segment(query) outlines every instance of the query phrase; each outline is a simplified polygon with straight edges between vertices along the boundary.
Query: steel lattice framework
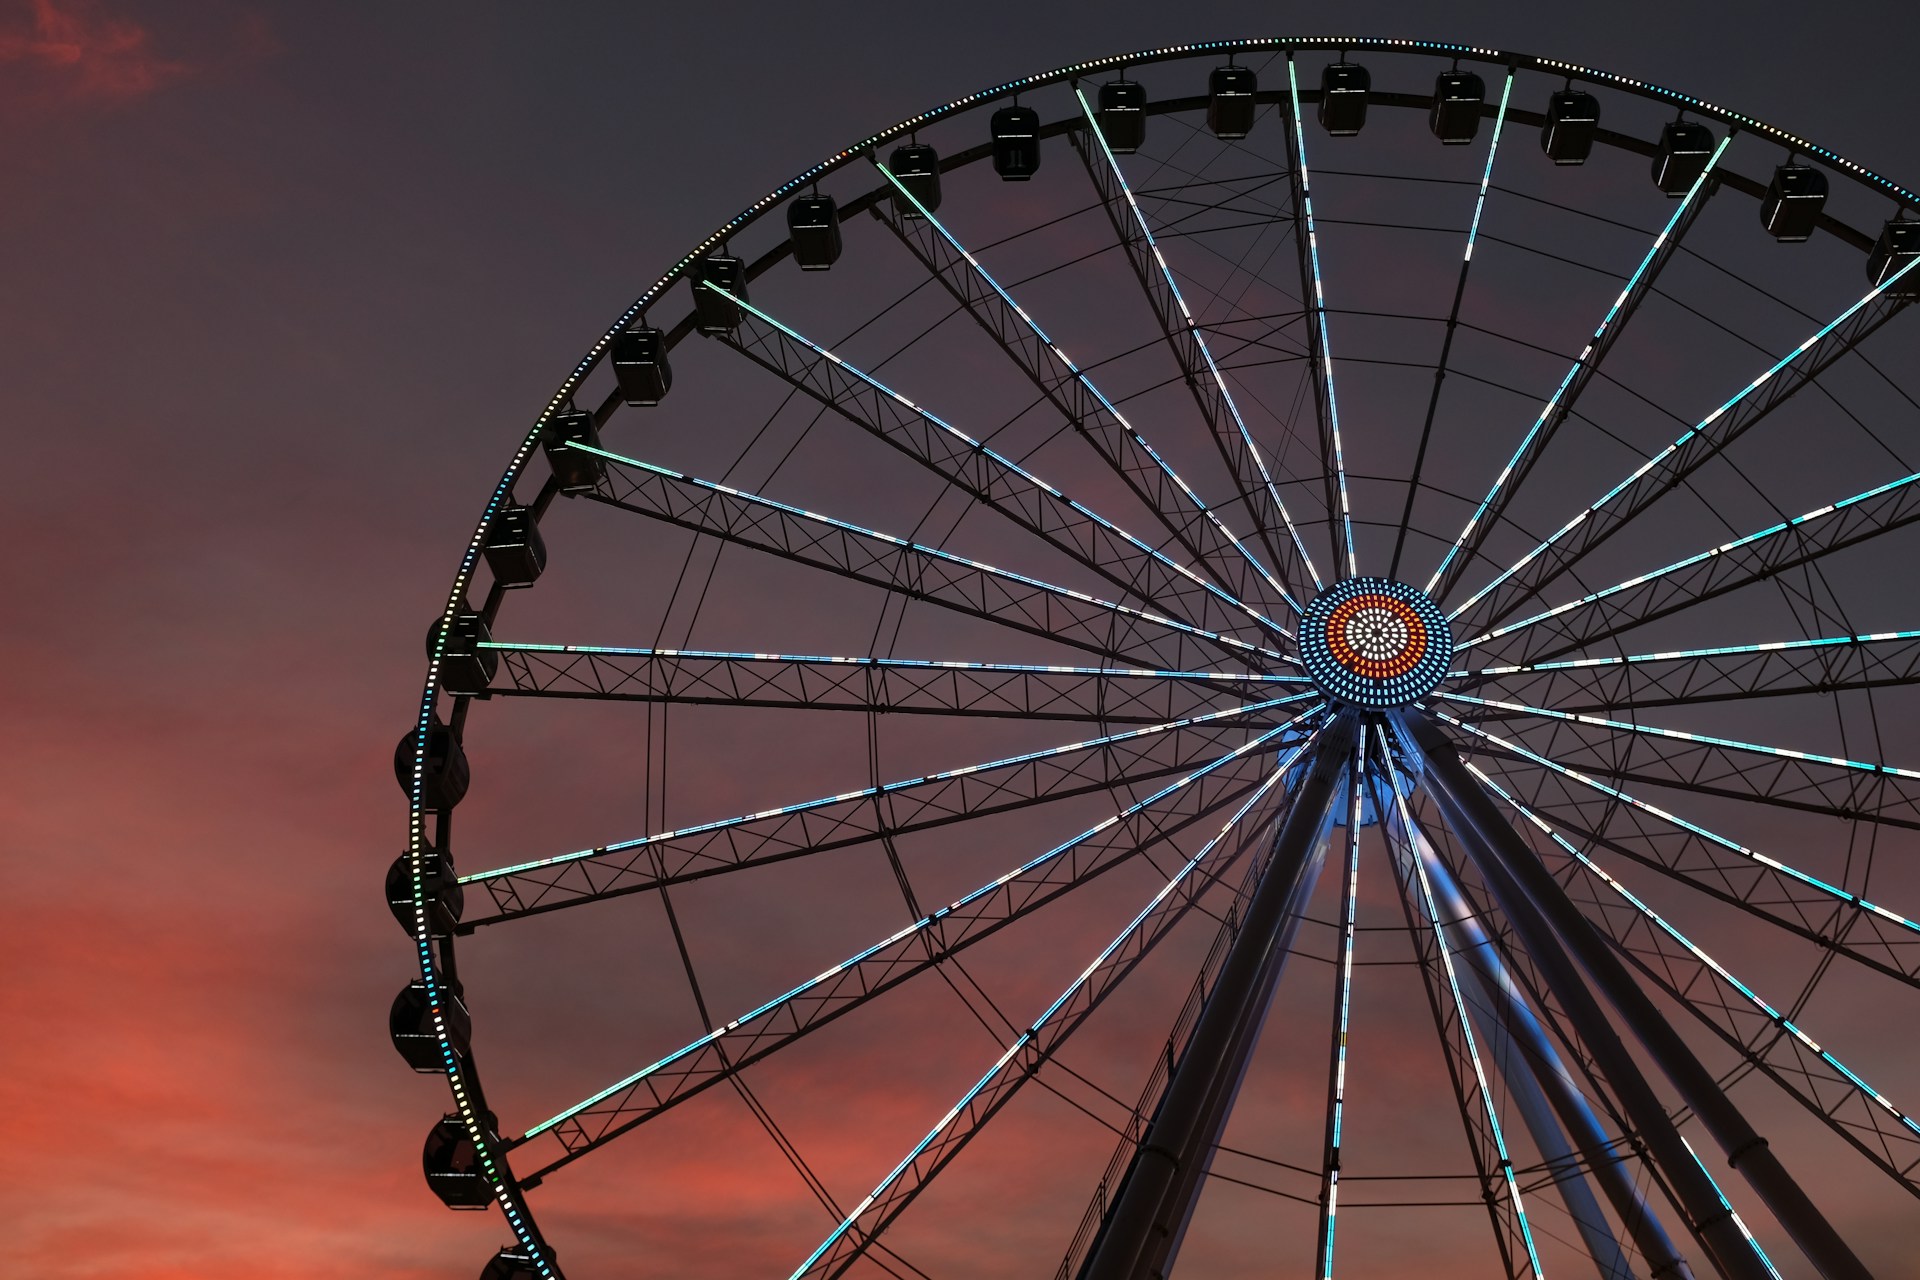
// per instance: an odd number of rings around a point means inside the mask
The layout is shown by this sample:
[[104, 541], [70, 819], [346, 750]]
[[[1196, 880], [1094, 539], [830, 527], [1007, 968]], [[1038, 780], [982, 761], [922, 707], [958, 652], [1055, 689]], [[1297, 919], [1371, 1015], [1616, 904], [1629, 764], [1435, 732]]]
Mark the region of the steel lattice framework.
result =
[[[947, 1269], [911, 1226], [979, 1134], [1045, 1092], [1112, 1130], [1112, 1157], [1083, 1176], [1092, 1202], [1001, 1204], [1059, 1232], [1056, 1280], [1145, 1280], [1173, 1269], [1207, 1190], [1231, 1183], [1313, 1211], [1260, 1246], [1323, 1278], [1367, 1272], [1354, 1218], [1405, 1207], [1375, 1186], [1450, 1177], [1487, 1274], [1779, 1278], [1781, 1265], [1857, 1280], [1896, 1238], [1858, 1239], [1861, 1221], [1917, 1220], [1920, 1126], [1895, 1087], [1920, 1087], [1858, 1016], [1908, 1026], [1920, 995], [1920, 742], [1911, 741], [1920, 656], [1909, 591], [1920, 491], [1908, 302], [1920, 294], [1920, 196], [1799, 137], [1663, 87], [1549, 59], [1418, 40], [1242, 39], [1137, 51], [995, 86], [863, 138], [753, 203], [646, 289], [565, 378], [494, 489], [430, 637], [426, 694], [395, 760], [412, 816], [387, 892], [420, 968], [391, 1014], [396, 1047], [453, 1091], [423, 1155], [428, 1182], [451, 1207], [500, 1208], [513, 1235], [485, 1280], [562, 1274], [532, 1205], [665, 1114], [743, 1102], [829, 1219], [791, 1279]], [[854, 1052], [943, 991], [995, 1038], [968, 1085], [868, 1188], [836, 1191], [753, 1086], [807, 1053]], [[581, 1064], [637, 1055], [557, 1110], [482, 1088], [474, 1017], [493, 1046], [517, 1030], [460, 971], [559, 984], [540, 948], [641, 919], [670, 942], [679, 972], [595, 975], [629, 1002], [584, 1035]], [[1324, 961], [1331, 985], [1286, 1039], [1324, 1080], [1324, 1131], [1297, 1163], [1236, 1147], [1235, 1100], [1275, 1065], [1256, 1053], [1291, 956]], [[1386, 988], [1433, 1038], [1424, 1124], [1452, 1134], [1456, 1173], [1408, 1174], [1370, 1126], [1399, 1104], [1373, 1093]], [[802, 926], [872, 918], [874, 867], [898, 910], [823, 971]], [[1052, 999], [1009, 1013], [1024, 987], [975, 975], [1016, 950], [1022, 975], [1060, 972]], [[589, 847], [499, 845], [548, 824], [608, 823]], [[1088, 1055], [1082, 1027], [1124, 1024], [1140, 1055]], [[472, 753], [492, 796], [453, 841]], [[786, 976], [736, 1010], [725, 1004], [763, 961]], [[691, 1003], [697, 1034], [658, 1040], [669, 998]], [[1131, 894], [1126, 912], [1088, 929], [1070, 917]]]

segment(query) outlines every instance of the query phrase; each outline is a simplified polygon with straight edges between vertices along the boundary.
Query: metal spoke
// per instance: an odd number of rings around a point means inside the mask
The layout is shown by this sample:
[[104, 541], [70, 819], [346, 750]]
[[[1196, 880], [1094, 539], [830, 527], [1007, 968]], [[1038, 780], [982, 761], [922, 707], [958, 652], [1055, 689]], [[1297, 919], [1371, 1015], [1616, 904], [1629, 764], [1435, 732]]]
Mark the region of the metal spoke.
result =
[[[1515, 1275], [1519, 1255], [1524, 1255], [1527, 1273], [1541, 1280], [1541, 1265], [1483, 1061], [1479, 1051], [1461, 980], [1420, 850], [1414, 845], [1416, 827], [1405, 800], [1406, 788], [1395, 767], [1384, 729], [1375, 726], [1374, 804], [1391, 848], [1399, 853], [1398, 888], [1441, 1044], [1446, 1051], [1449, 1070], [1507, 1275]], [[1441, 1005], [1438, 988], [1443, 977], [1449, 1003]], [[1469, 1092], [1462, 1064], [1470, 1068], [1473, 1088]], [[1389, 816], [1397, 819], [1397, 837]]]
[[1283, 653], [955, 554], [602, 449], [572, 445], [604, 461], [607, 471], [593, 497], [612, 505], [1036, 635], [1048, 637], [1125, 662], [1129, 653], [1142, 647], [1159, 657], [1157, 645], [1127, 640], [1142, 623], [1166, 631], [1175, 646], [1169, 666], [1184, 669], [1198, 664], [1185, 660], [1195, 639], [1232, 651], [1257, 667], [1294, 661]]
[[[1582, 788], [1557, 802], [1535, 797], [1529, 803], [1565, 832], [1662, 873], [1871, 968], [1913, 986], [1920, 986], [1920, 923], [1854, 893], [1499, 736], [1436, 711], [1429, 713], [1494, 748], [1493, 755], [1526, 761]], [[1582, 803], [1585, 792], [1601, 798]], [[1463, 750], [1475, 749], [1472, 741], [1461, 743]]]
[[799, 655], [634, 647], [484, 642], [477, 647], [501, 656], [500, 672], [486, 692], [495, 696], [528, 696], [764, 707], [1005, 717], [1039, 720], [1094, 720], [1117, 724], [1158, 724], [1308, 683], [1305, 676], [848, 656]]
[[1071, 134], [1115, 231], [1156, 314], [1164, 336], [1255, 525], [1256, 532], [1286, 586], [1286, 600], [1298, 612], [1306, 592], [1300, 570], [1317, 591], [1323, 583], [1258, 446], [1248, 429], [1198, 322], [1189, 307], [1082, 90], [1074, 89], [1086, 120], [1086, 129]]
[[1262, 734], [917, 921], [533, 1127], [507, 1145], [516, 1148], [539, 1140], [551, 1156], [523, 1185], [544, 1176], [920, 973], [1245, 796], [1254, 786], [1234, 766], [1277, 744], [1289, 725]]
[[1696, 179], [1528, 431], [1429, 579], [1425, 589], [1435, 600], [1443, 600], [1465, 569], [1559, 426], [1572, 414], [1577, 400], [1642, 301], [1650, 294], [1656, 279], [1718, 184], [1716, 167], [1733, 136], [1730, 130], [1720, 141], [1702, 172]]
[[1920, 261], [1906, 265], [1795, 348], [1697, 424], [1639, 465], [1634, 471], [1454, 609], [1449, 617], [1459, 618], [1493, 595], [1492, 603], [1478, 613], [1494, 626], [1569, 570], [1578, 561], [1766, 417], [1799, 390], [1815, 381], [1832, 365], [1908, 304], [1887, 292]]
[[[1202, 877], [1201, 867], [1234, 829], [1268, 794], [1308, 746], [1306, 742], [1293, 750], [1227, 820], [1220, 830], [1189, 858], [1146, 905], [1029, 1027], [1023, 1029], [992, 1066], [853, 1210], [789, 1278], [837, 1277], [853, 1264], [928, 1183], [956, 1157], [968, 1141], [1009, 1102], [1024, 1082], [1032, 1077], [1188, 911], [1203, 890], [1216, 880], [1251, 843], [1244, 839], [1226, 864]], [[1251, 826], [1250, 837], [1271, 823], [1271, 813]]]
[[1893, 631], [1544, 662], [1490, 666], [1454, 671], [1450, 676], [1478, 683], [1494, 680], [1504, 689], [1543, 701], [1554, 695], [1566, 710], [1633, 709], [1765, 697], [1846, 692], [1920, 683], [1920, 631]]
[[1387, 578], [1396, 580], [1417, 494], [1447, 369], [1473, 255], [1515, 76], [1513, 69], [1509, 67], [1503, 86], [1465, 248], [1448, 317], [1429, 401], [1407, 487], [1407, 494], [1395, 539]]
[[1761, 997], [1546, 821], [1469, 761], [1467, 768], [1543, 834], [1580, 869], [1591, 892], [1583, 901], [1592, 920], [1628, 961], [1741, 1055], [1912, 1194], [1920, 1197], [1920, 1123], [1878, 1092], [1794, 1020]]
[[1243, 602], [1266, 596], [1254, 583], [1262, 582], [1273, 598], [1291, 601], [1286, 587], [1156, 450], [965, 246], [882, 164], [875, 166], [918, 216], [909, 218], [889, 200], [875, 205], [873, 211], [973, 319], [1002, 348], [1039, 391], [1192, 558], [1194, 566], [1205, 565]]
[[1332, 1280], [1342, 1147], [1349, 1027], [1354, 960], [1359, 862], [1366, 743], [1363, 735], [1355, 744], [1348, 768], [1346, 868], [1342, 891], [1339, 954], [1336, 963], [1335, 1001], [1327, 1097], [1327, 1116], [1321, 1184], [1316, 1274], [1323, 1280]]
[[753, 304], [715, 285], [708, 286], [742, 311], [740, 326], [721, 340], [783, 380], [934, 472], [954, 487], [995, 510], [1143, 602], [1210, 629], [1224, 632], [1251, 622], [1267, 637], [1292, 638], [1281, 624], [1071, 497], [1027, 468], [941, 418]]
[[[1474, 723], [1516, 715], [1599, 729], [1627, 741], [1624, 752], [1610, 750], [1619, 743], [1595, 744], [1574, 731], [1555, 735], [1544, 749], [1560, 751], [1559, 762], [1617, 777], [1720, 796], [1916, 829], [1920, 822], [1920, 771], [1575, 713], [1443, 692], [1433, 695], [1441, 700], [1480, 706], [1501, 714], [1476, 717]], [[1632, 748], [1652, 739], [1684, 743], [1685, 747], [1635, 752]]]
[[1920, 519], [1920, 472], [1916, 472], [1776, 523], [1512, 623], [1497, 627], [1455, 645], [1458, 653], [1552, 621], [1554, 632], [1542, 630], [1522, 639], [1523, 663], [1550, 660], [1587, 648], [1610, 637], [1821, 558]]
[[1261, 702], [818, 798], [763, 811], [462, 876], [461, 884], [486, 890], [496, 914], [463, 922], [463, 932], [516, 918], [847, 847], [1061, 799], [1141, 784], [1176, 774], [1212, 758], [1251, 728], [1263, 727], [1259, 716], [1311, 700], [1311, 694]]
[[1314, 384], [1321, 425], [1323, 470], [1330, 472], [1328, 512], [1336, 546], [1343, 548], [1347, 576], [1357, 575], [1350, 503], [1327, 323], [1326, 299], [1315, 231], [1295, 60], [1289, 51], [1287, 62], [1291, 108], [1289, 139], [1294, 155], [1292, 184], [1296, 201], [1296, 235], [1300, 243], [1303, 267], [1310, 268], [1310, 356], [1318, 376]]

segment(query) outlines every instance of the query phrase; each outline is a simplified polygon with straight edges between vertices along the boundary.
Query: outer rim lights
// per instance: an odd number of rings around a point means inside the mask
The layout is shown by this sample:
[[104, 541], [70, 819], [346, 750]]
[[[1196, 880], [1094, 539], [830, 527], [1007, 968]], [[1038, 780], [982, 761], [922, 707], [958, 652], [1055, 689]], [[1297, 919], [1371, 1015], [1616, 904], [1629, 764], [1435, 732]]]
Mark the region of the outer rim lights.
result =
[[1299, 633], [1302, 659], [1312, 680], [1330, 699], [1374, 710], [1408, 705], [1433, 690], [1446, 673], [1452, 652], [1452, 634], [1446, 618], [1425, 594], [1404, 584], [1381, 578], [1355, 577], [1336, 582], [1307, 606]]

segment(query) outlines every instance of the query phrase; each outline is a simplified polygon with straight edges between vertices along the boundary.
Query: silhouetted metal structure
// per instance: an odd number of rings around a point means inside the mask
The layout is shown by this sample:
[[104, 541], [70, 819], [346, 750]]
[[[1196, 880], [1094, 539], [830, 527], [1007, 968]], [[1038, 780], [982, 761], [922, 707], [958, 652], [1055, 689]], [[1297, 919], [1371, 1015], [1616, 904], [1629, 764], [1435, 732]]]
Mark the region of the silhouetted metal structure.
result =
[[[392, 1040], [409, 1067], [446, 1076], [454, 1100], [422, 1151], [427, 1184], [451, 1208], [500, 1207], [515, 1239], [486, 1265], [485, 1280], [559, 1276], [527, 1192], [611, 1142], [717, 1085], [740, 1095], [835, 1221], [792, 1279], [916, 1269], [888, 1247], [886, 1229], [1204, 898], [1219, 926], [1068, 1247], [1056, 1280], [1143, 1280], [1173, 1271], [1325, 868], [1340, 881], [1334, 939], [1325, 1123], [1310, 1239], [1269, 1241], [1330, 1279], [1348, 1200], [1350, 1021], [1368, 893], [1393, 898], [1439, 1048], [1497, 1265], [1509, 1278], [1544, 1274], [1543, 1210], [1571, 1224], [1553, 1245], [1606, 1278], [1778, 1275], [1738, 1203], [1830, 1280], [1870, 1274], [1822, 1208], [1833, 1192], [1773, 1147], [1744, 1076], [1901, 1192], [1920, 1198], [1920, 1124], [1802, 1023], [1830, 971], [1920, 987], [1920, 922], [1869, 886], [1880, 833], [1920, 829], [1920, 771], [1888, 760], [1879, 727], [1920, 677], [1920, 630], [1833, 558], [1881, 552], [1920, 517], [1920, 480], [1885, 436], [1905, 409], [1842, 376], [1861, 367], [1915, 403], [1866, 347], [1920, 291], [1920, 197], [1803, 139], [1681, 93], [1562, 62], [1422, 40], [1238, 40], [1138, 51], [1007, 83], [918, 115], [835, 152], [718, 228], [626, 309], [561, 384], [493, 492], [429, 639], [426, 692], [394, 759], [412, 827], [385, 890], [419, 963], [389, 1011]], [[643, 787], [665, 807], [667, 706], [865, 715], [871, 777], [854, 789], [457, 874], [452, 819], [471, 782], [464, 743], [476, 706], [498, 698], [641, 704]], [[1005, 1051], [868, 1194], [837, 1201], [747, 1083], [755, 1065], [935, 970], [967, 1001], [966, 950], [1125, 864], [1165, 883], [1033, 1021], [1005, 1021]], [[707, 1032], [525, 1128], [500, 1129], [479, 1076], [458, 940], [629, 895], [660, 900]], [[735, 646], [554, 644], [501, 622], [508, 591], [552, 584], [543, 527], [559, 499], [673, 530], [704, 608], [720, 553], [779, 562], [880, 604], [868, 649], [838, 654]], [[853, 847], [883, 852], [910, 922], [739, 1016], [708, 1008], [670, 889]], [[1765, 233], [1800, 250], [1840, 309], [1778, 320], [1791, 332], [1728, 383], [1678, 380], [1707, 398], [1623, 427], [1621, 336], [1717, 266], [1702, 236], [1761, 238], [1752, 221], [1702, 214], [1722, 191], [1755, 201]], [[735, 384], [756, 383], [852, 431], [844, 460], [811, 477], [813, 490], [892, 498], [867, 456], [933, 481], [965, 517], [904, 530], [691, 466]], [[1420, 317], [1348, 306], [1328, 245], [1357, 226], [1442, 231], [1326, 211], [1327, 178], [1417, 181], [1442, 221], [1450, 310]], [[1565, 332], [1511, 338], [1512, 387], [1468, 366], [1502, 336], [1470, 305], [1478, 243], [1602, 274], [1611, 303]], [[923, 833], [1067, 801], [1107, 815], [939, 908], [922, 906], [897, 846]], [[1085, 724], [1066, 742], [888, 778], [881, 715]], [[1618, 219], [1502, 183], [1520, 129], [1559, 167], [1631, 160], [1652, 231], [1621, 252]], [[1341, 335], [1411, 318], [1433, 327], [1373, 367], [1415, 367], [1420, 388], [1390, 474], [1358, 470], [1380, 431]], [[1802, 988], [1769, 999], [1683, 931], [1680, 916], [1705, 902], [1820, 958]], [[996, 239], [989, 213], [1070, 181], [1099, 248], [1016, 279], [996, 265], [1002, 246], [1076, 215]], [[1109, 343], [1110, 299], [1081, 320], [1113, 354], [1076, 363], [1074, 321], [1045, 320], [1028, 284], [1096, 258], [1135, 295], [1136, 346]], [[1801, 698], [1832, 706], [1840, 745], [1797, 746], [1733, 726]], [[1008, 653], [895, 653], [908, 610], [1023, 646]], [[1443, 176], [1339, 170], [1381, 135], [1462, 162]], [[866, 319], [829, 346], [781, 274], [799, 268]], [[880, 361], [853, 352], [917, 294], [947, 310]], [[1030, 406], [993, 431], [962, 426], [989, 367]], [[1513, 221], [1564, 213], [1601, 266], [1529, 245]], [[1846, 833], [1844, 856], [1798, 857], [1769, 827], [1799, 815]], [[1470, 433], [1442, 411], [1468, 380], [1526, 399], [1509, 417], [1476, 408]], [[901, 382], [959, 369], [957, 407], [895, 388], [880, 366], [904, 354]], [[725, 615], [776, 624], [800, 605], [742, 586]], [[1287, 364], [1298, 418], [1263, 399], [1262, 367]], [[1550, 442], [1610, 436], [1540, 484]], [[1030, 412], [1052, 425], [1030, 449], [999, 442]], [[1274, 315], [1240, 305], [1255, 286], [1293, 300]], [[1757, 505], [1715, 479], [1738, 456]], [[1795, 633], [1724, 630], [1773, 612]], [[1842, 452], [1849, 481], [1806, 501]], [[1157, 382], [1123, 376], [1133, 358], [1159, 360]], [[1034, 553], [1019, 567], [986, 558], [997, 545]], [[1833, 259], [1865, 260], [1837, 285]]]

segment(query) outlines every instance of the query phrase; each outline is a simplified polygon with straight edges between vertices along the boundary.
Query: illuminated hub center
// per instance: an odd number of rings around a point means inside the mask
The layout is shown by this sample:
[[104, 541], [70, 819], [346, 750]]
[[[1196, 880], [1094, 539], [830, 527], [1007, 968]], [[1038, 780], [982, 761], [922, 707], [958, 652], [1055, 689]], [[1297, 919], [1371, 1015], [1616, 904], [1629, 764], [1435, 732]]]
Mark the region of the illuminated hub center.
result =
[[1335, 583], [1307, 606], [1299, 634], [1301, 653], [1308, 673], [1323, 692], [1338, 702], [1379, 709], [1408, 705], [1431, 691], [1447, 671], [1452, 650], [1451, 630], [1445, 617], [1424, 594], [1403, 584], [1380, 578], [1356, 577]]

